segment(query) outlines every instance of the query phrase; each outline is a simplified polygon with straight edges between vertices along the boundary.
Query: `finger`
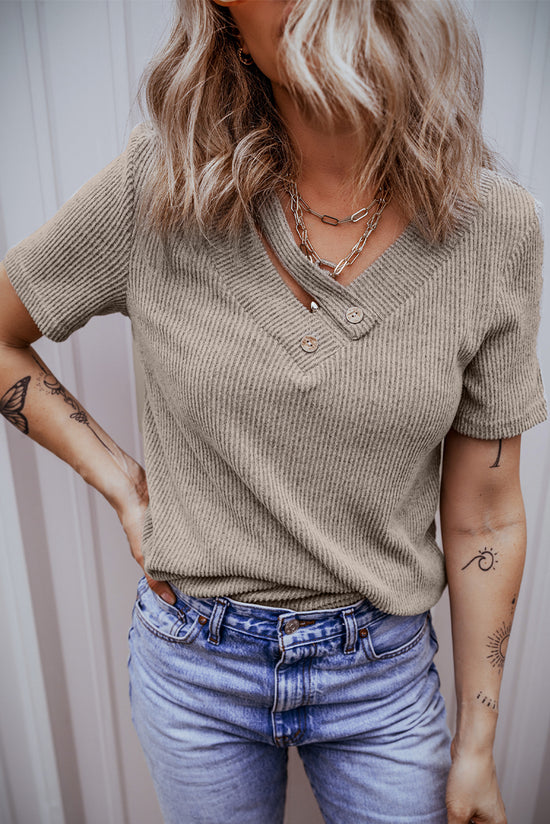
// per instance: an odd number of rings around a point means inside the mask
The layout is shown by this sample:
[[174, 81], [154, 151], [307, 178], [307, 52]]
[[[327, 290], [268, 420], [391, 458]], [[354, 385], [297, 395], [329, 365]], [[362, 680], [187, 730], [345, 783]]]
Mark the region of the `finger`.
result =
[[151, 589], [164, 600], [171, 605], [175, 604], [177, 599], [169, 584], [165, 581], [159, 581], [150, 577], [144, 570], [144, 574]]
[[145, 572], [144, 565], [144, 559], [140, 548], [136, 549], [130, 547], [133, 556], [142, 569], [144, 574], [151, 589], [170, 605], [174, 605], [177, 599], [171, 588], [167, 582], [155, 580]]

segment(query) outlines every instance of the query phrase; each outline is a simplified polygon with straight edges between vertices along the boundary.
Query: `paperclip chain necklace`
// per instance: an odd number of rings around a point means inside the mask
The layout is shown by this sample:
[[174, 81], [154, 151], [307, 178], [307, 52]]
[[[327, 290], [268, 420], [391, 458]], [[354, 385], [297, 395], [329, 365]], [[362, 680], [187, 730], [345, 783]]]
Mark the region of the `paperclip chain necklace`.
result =
[[[312, 210], [299, 194], [296, 183], [292, 181], [285, 181], [285, 189], [290, 197], [291, 209], [295, 219], [296, 229], [301, 241], [299, 248], [310, 260], [320, 266], [324, 265], [333, 270], [329, 273], [331, 277], [336, 278], [346, 266], [351, 265], [362, 251], [369, 236], [374, 230], [385, 207], [390, 200], [387, 188], [381, 187], [379, 191], [379, 196], [373, 200], [369, 206], [361, 209], [350, 216], [339, 220], [329, 215], [322, 215]], [[309, 239], [308, 232], [303, 219], [302, 205], [312, 214], [319, 218], [328, 225], [336, 225], [348, 222], [357, 222], [365, 218], [373, 207], [378, 204], [376, 211], [372, 214], [362, 235], [346, 256], [336, 263], [321, 258], [314, 249]]]

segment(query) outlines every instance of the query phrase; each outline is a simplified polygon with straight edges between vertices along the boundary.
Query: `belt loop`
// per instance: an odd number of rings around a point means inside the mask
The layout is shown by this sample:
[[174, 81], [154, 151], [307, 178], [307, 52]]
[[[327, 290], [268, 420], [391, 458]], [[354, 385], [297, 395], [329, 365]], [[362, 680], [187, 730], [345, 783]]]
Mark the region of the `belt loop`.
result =
[[208, 641], [214, 644], [219, 644], [219, 631], [225, 611], [229, 603], [228, 599], [221, 597], [216, 597], [214, 600], [214, 606], [210, 616]]
[[344, 653], [351, 653], [356, 651], [356, 645], [358, 634], [354, 610], [353, 608], [342, 610], [342, 615], [346, 628], [346, 639], [344, 647]]

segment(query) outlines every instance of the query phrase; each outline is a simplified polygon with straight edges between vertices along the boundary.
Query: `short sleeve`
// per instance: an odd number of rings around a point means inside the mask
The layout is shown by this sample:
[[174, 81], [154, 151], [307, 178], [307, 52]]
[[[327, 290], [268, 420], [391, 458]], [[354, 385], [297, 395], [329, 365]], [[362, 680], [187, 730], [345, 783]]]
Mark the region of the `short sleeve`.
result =
[[126, 314], [126, 290], [134, 227], [133, 159], [143, 131], [140, 124], [132, 130], [125, 150], [76, 191], [45, 224], [7, 251], [3, 260], [10, 282], [43, 335], [57, 342], [65, 340], [76, 330], [85, 325], [92, 316], [117, 312]]
[[537, 337], [540, 324], [543, 252], [542, 205], [533, 198], [531, 215], [519, 239], [514, 245], [500, 283], [496, 305], [480, 347], [464, 370], [462, 395], [452, 426], [460, 433], [474, 438], [493, 439], [513, 437], [547, 419], [548, 414], [540, 366], [537, 354]]

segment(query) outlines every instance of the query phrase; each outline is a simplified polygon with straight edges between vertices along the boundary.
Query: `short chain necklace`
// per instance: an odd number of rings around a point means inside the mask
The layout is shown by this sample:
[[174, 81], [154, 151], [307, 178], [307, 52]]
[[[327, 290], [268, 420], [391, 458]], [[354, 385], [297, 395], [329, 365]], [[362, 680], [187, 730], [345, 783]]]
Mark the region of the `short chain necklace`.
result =
[[[331, 277], [336, 278], [346, 266], [351, 265], [362, 251], [369, 236], [374, 230], [385, 207], [390, 200], [387, 188], [382, 186], [379, 190], [379, 196], [367, 207], [362, 208], [349, 217], [340, 220], [328, 215], [322, 215], [312, 210], [299, 194], [296, 183], [288, 180], [285, 184], [285, 189], [290, 197], [291, 209], [295, 219], [296, 229], [301, 241], [299, 248], [310, 260], [320, 266], [324, 265], [333, 270], [329, 273]], [[320, 258], [311, 244], [303, 218], [302, 204], [310, 212], [328, 225], [335, 225], [348, 222], [356, 222], [366, 217], [375, 204], [379, 205], [368, 221], [365, 230], [362, 235], [346, 256], [337, 263]]]

